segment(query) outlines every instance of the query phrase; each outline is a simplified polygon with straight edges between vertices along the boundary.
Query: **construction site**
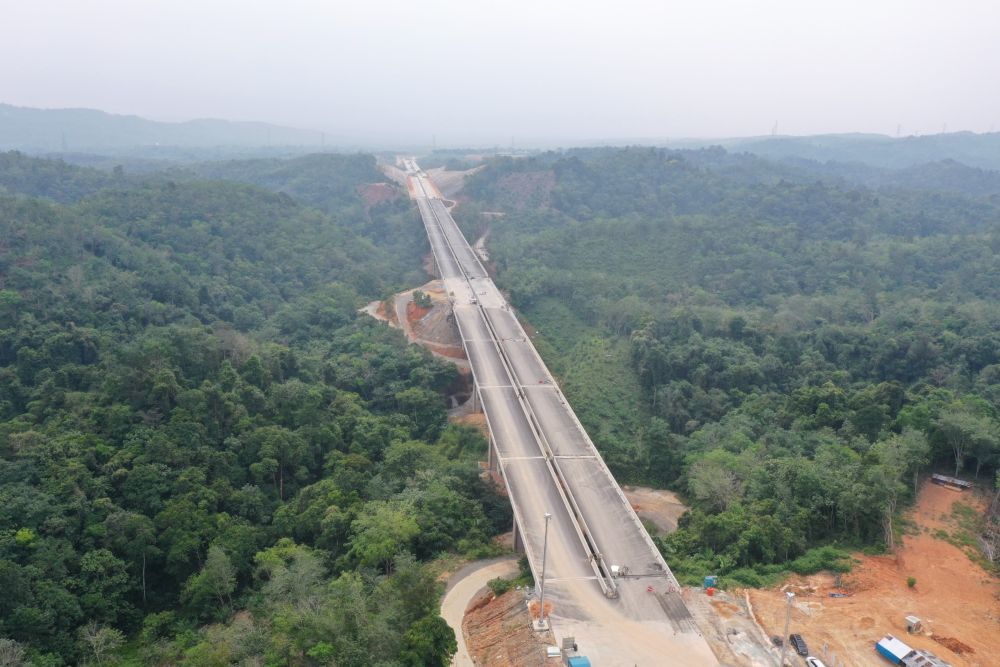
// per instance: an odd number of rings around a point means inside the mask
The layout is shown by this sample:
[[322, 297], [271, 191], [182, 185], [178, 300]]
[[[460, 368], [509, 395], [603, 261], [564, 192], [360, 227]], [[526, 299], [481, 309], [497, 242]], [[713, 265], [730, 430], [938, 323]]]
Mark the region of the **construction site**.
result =
[[[876, 644], [890, 634], [915, 654], [911, 666], [989, 667], [1000, 664], [1000, 579], [984, 570], [982, 561], [961, 544], [967, 508], [984, 511], [988, 499], [985, 495], [956, 491], [926, 482], [910, 515], [912, 527], [894, 554], [874, 556], [854, 553], [851, 572], [841, 575], [822, 573], [805, 577], [791, 576], [776, 587], [763, 589], [715, 589], [710, 596], [703, 587], [685, 587], [683, 598], [721, 664], [742, 667], [773, 667], [779, 664], [781, 649], [775, 640], [788, 641], [784, 631], [787, 616], [788, 634], [800, 635], [809, 653], [820, 660], [825, 667], [894, 664], [876, 651]], [[496, 596], [485, 584], [470, 599], [461, 626], [473, 665], [492, 666], [561, 664], [559, 658], [547, 658], [545, 651], [553, 639], [531, 630], [532, 616], [523, 590], [512, 590]], [[804, 658], [788, 645], [784, 661], [788, 665], [806, 665]], [[919, 661], [922, 654], [936, 656], [939, 662]], [[658, 520], [669, 519], [661, 512]]]

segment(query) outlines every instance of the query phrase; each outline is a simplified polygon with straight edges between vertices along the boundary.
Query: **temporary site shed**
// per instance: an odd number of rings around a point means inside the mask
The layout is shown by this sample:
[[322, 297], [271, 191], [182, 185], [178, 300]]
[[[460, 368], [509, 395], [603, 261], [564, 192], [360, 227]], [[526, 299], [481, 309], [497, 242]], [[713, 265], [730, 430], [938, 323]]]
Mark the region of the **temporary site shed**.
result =
[[891, 635], [887, 635], [877, 642], [875, 647], [877, 652], [893, 664], [902, 664], [904, 658], [914, 650], [898, 639]]

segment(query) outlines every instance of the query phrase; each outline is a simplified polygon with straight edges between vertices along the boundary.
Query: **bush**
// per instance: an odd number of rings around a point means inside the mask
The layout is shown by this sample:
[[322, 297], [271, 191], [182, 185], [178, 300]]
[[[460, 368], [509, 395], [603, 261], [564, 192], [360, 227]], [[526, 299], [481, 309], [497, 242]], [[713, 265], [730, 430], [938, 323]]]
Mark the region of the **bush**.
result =
[[908, 588], [912, 589], [916, 586], [917, 581], [915, 577], [911, 576], [907, 578], [907, 584]]
[[527, 556], [523, 556], [518, 560], [519, 571], [518, 582], [526, 586], [534, 586], [534, 579]]
[[740, 568], [731, 572], [725, 576], [723, 583], [729, 585], [733, 584], [753, 588], [760, 588], [766, 585], [763, 577], [754, 570], [749, 568]]
[[797, 574], [802, 575], [813, 574], [820, 571], [827, 570], [840, 573], [850, 572], [850, 561], [849, 556], [846, 552], [831, 546], [824, 546], [811, 549], [788, 564], [788, 569]]
[[433, 303], [429, 295], [420, 290], [415, 290], [413, 293], [413, 300], [416, 306], [423, 308], [432, 308]]
[[499, 597], [513, 588], [514, 584], [512, 580], [501, 578], [494, 578], [488, 582], [488, 586], [495, 596]]
[[142, 640], [147, 643], [151, 643], [159, 639], [171, 636], [173, 634], [177, 620], [176, 615], [173, 611], [167, 610], [168, 611], [150, 613], [144, 618], [141, 634]]

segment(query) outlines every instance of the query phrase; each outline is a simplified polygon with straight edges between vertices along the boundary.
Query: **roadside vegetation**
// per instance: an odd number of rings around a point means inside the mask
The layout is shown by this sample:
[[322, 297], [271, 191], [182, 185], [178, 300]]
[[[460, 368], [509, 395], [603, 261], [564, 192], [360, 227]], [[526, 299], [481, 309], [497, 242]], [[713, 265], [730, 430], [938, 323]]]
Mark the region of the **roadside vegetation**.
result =
[[[469, 179], [457, 216], [470, 231], [489, 226], [498, 282], [534, 327], [539, 350], [565, 382], [566, 394], [621, 481], [678, 489], [692, 506], [677, 531], [659, 542], [670, 564], [691, 581], [709, 572], [757, 586], [778, 572], [847, 568], [844, 548], [892, 548], [899, 533], [898, 514], [914, 497], [918, 475], [933, 469], [972, 478], [991, 489], [1000, 457], [1000, 276], [995, 258], [1000, 248], [1000, 191], [986, 185], [973, 195], [934, 190], [927, 180], [920, 189], [863, 184], [871, 173], [845, 165], [777, 163], [715, 149], [685, 151], [634, 148], [578, 150], [519, 160], [497, 159]], [[505, 210], [505, 217], [481, 216], [479, 212]], [[882, 171], [878, 183], [893, 181]]]
[[[357, 186], [380, 177], [370, 156], [322, 156], [327, 193], [310, 206], [261, 187], [176, 173], [137, 180], [7, 153], [0, 167], [0, 424], [0, 648], [36, 665], [135, 664], [446, 665], [455, 645], [453, 632], [437, 614], [439, 587], [427, 562], [442, 553], [491, 554], [490, 538], [510, 525], [510, 507], [478, 474], [474, 462], [486, 447], [478, 431], [446, 423], [444, 397], [457, 378], [454, 368], [405, 343], [402, 335], [356, 312], [363, 303], [399, 289], [419, 267], [420, 246], [400, 255], [372, 229], [420, 228], [414, 212], [397, 204], [367, 206], [355, 195]], [[218, 179], [235, 170], [243, 181], [274, 164], [204, 167]], [[308, 160], [281, 174], [289, 182], [302, 183], [317, 165]]]

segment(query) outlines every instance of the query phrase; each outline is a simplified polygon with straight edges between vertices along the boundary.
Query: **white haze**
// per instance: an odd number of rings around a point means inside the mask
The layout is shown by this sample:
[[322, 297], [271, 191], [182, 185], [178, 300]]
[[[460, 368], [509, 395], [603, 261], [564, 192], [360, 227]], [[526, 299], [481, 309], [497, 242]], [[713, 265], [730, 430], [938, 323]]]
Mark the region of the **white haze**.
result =
[[210, 117], [264, 121], [325, 131], [343, 141], [468, 143], [559, 142], [770, 134], [810, 134], [836, 132], [921, 133], [964, 130], [989, 131], [1000, 124], [1000, 3], [990, 0], [789, 0], [664, 2], [565, 0], [282, 1], [228, 0], [3, 0], [0, 52], [0, 102], [37, 107], [88, 107], [164, 120]]

